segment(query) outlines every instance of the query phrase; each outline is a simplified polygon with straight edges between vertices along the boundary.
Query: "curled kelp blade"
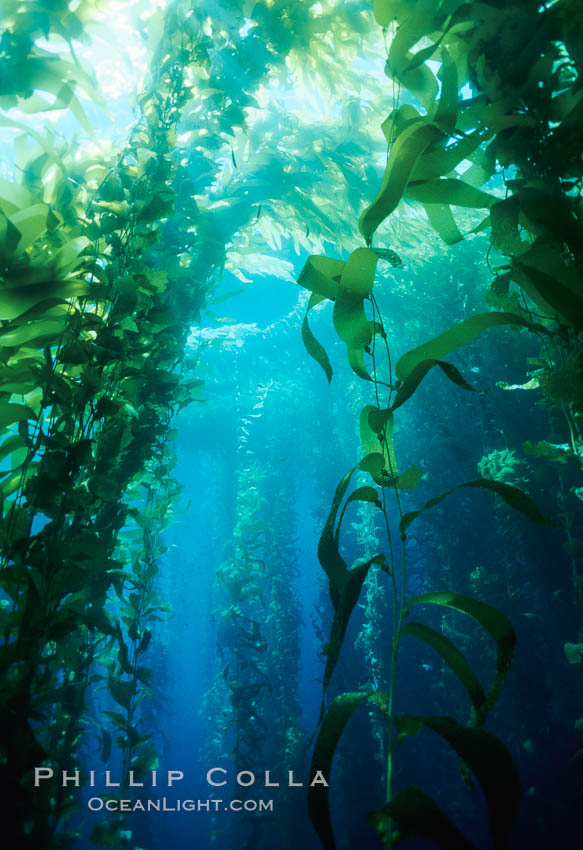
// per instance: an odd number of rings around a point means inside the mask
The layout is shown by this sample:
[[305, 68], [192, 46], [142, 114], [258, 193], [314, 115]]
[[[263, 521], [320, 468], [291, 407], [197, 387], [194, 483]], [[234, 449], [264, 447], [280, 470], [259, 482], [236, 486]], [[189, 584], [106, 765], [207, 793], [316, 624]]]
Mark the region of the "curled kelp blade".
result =
[[489, 712], [497, 701], [502, 687], [510, 671], [516, 640], [516, 634], [512, 623], [502, 611], [477, 599], [452, 591], [435, 591], [415, 597], [408, 602], [403, 612], [406, 618], [415, 606], [426, 604], [442, 606], [458, 612], [470, 617], [484, 629], [497, 643], [497, 658], [495, 671], [490, 688], [485, 692], [477, 676], [462, 654], [442, 633], [420, 623], [408, 622], [402, 629], [401, 634], [411, 634], [425, 642], [438, 652], [464, 685], [471, 699], [473, 710], [470, 720], [471, 725], [483, 725]]
[[391, 801], [381, 808], [368, 813], [367, 819], [377, 830], [381, 838], [386, 842], [392, 837], [393, 842], [418, 837], [430, 842], [446, 850], [475, 850], [475, 846], [459, 829], [431, 797], [416, 787], [410, 786], [400, 791]]
[[[310, 769], [310, 784], [318, 772], [321, 772], [329, 786], [332, 763], [338, 743], [351, 716], [359, 706], [368, 701], [378, 706], [381, 711], [385, 711], [386, 695], [382, 692], [343, 693], [333, 700], [324, 715], [315, 741]], [[328, 787], [318, 784], [311, 784], [308, 793], [308, 810], [310, 819], [320, 839], [324, 850], [336, 850], [336, 848], [330, 815]]]
[[375, 489], [368, 486], [358, 487], [347, 499], [345, 505], [339, 516], [340, 508], [356, 467], [353, 467], [341, 480], [336, 489], [331, 509], [321, 534], [318, 546], [318, 559], [328, 578], [330, 598], [334, 609], [334, 614], [329, 641], [325, 647], [326, 663], [323, 682], [323, 699], [329, 685], [339, 657], [350, 616], [358, 600], [363, 583], [371, 566], [376, 563], [385, 565], [385, 557], [379, 553], [363, 563], [350, 568], [342, 556], [339, 548], [341, 527], [347, 505], [353, 501], [374, 502], [380, 504]]
[[427, 502], [421, 509], [404, 514], [401, 519], [400, 526], [401, 533], [405, 534], [411, 523], [423, 512], [433, 507], [459, 489], [465, 487], [489, 490], [502, 498], [508, 505], [526, 516], [535, 524], [552, 528], [560, 527], [556, 520], [541, 513], [535, 501], [518, 487], [504, 482], [482, 478], [459, 484]]
[[402, 739], [418, 733], [424, 727], [434, 731], [452, 747], [463, 762], [476, 777], [482, 789], [488, 810], [488, 815], [494, 848], [498, 850], [507, 850], [522, 791], [519, 776], [513, 760], [504, 744], [494, 735], [480, 728], [463, 726], [449, 716], [428, 716], [404, 714], [397, 714], [395, 720], [397, 728]]

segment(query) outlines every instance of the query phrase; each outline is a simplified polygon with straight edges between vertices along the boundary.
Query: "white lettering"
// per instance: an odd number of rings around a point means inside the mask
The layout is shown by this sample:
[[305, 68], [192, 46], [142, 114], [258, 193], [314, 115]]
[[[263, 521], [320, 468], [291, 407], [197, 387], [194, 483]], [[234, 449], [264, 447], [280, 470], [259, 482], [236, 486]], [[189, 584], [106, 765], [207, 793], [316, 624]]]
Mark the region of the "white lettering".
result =
[[129, 774], [129, 787], [144, 787], [144, 783], [134, 781], [134, 771], [130, 769]]
[[313, 779], [310, 783], [310, 787], [313, 787], [318, 784], [328, 787], [328, 784], [322, 772], [323, 771], [318, 770], [314, 775]]
[[34, 787], [39, 787], [40, 781], [44, 779], [48, 779], [52, 778], [54, 774], [52, 769], [47, 767], [35, 767], [35, 776]]
[[226, 776], [227, 771], [224, 768], [216, 767], [209, 770], [206, 775], [207, 783], [211, 785], [216, 786], [227, 785], [226, 780], [219, 782], [215, 782], [212, 777], [215, 772], [219, 772]]
[[71, 782], [75, 787], [79, 787], [80, 783], [80, 770], [75, 770], [72, 775], [67, 774], [64, 770], [62, 773], [62, 787], [66, 787]]
[[168, 771], [168, 779], [167, 781], [168, 787], [172, 787], [174, 781], [181, 781], [184, 777], [183, 771], [174, 771], [170, 770], [172, 771]]
[[289, 771], [288, 774], [289, 779], [288, 784], [289, 787], [303, 787], [303, 783], [298, 783], [294, 782], [294, 775], [293, 771]]

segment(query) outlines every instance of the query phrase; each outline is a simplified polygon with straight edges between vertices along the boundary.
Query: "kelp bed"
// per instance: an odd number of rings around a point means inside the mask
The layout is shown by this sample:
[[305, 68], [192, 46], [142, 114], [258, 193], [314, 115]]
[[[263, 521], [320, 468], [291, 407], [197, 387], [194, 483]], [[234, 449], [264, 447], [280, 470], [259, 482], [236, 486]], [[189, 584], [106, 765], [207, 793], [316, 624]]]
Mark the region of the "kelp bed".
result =
[[[136, 98], [136, 120], [123, 147], [100, 145], [96, 108], [105, 102], [93, 70], [77, 56], [96, 20], [107, 20], [107, 2], [7, 2], [0, 13], [0, 125], [14, 143], [14, 168], [0, 179], [0, 385], [1, 605], [0, 767], [7, 813], [23, 848], [62, 848], [80, 841], [78, 788], [33, 786], [33, 767], [48, 764], [72, 772], [96, 746], [104, 766], [114, 758], [125, 776], [144, 777], [159, 765], [155, 709], [162, 672], [151, 649], [171, 613], [161, 591], [160, 571], [169, 563], [164, 535], [178, 518], [174, 416], [204, 397], [203, 341], [191, 329], [222, 326], [218, 305], [239, 292], [215, 293], [226, 271], [247, 284], [254, 270], [289, 279], [291, 264], [280, 256], [291, 243], [306, 260], [296, 282], [307, 292], [300, 334], [308, 355], [301, 374], [307, 392], [325, 377], [334, 387], [333, 361], [344, 350], [353, 381], [341, 415], [360, 430], [359, 459], [323, 499], [331, 508], [321, 523], [317, 554], [325, 583], [318, 629], [324, 661], [319, 719], [311, 737], [304, 732], [297, 688], [301, 623], [298, 548], [280, 532], [295, 510], [293, 493], [257, 494], [262, 471], [249, 462], [238, 468], [230, 551], [216, 573], [220, 670], [205, 703], [228, 708], [214, 733], [231, 741], [230, 759], [242, 771], [273, 756], [300, 766], [311, 743], [311, 774], [330, 774], [338, 745], [352, 713], [369, 709], [371, 742], [384, 760], [378, 781], [385, 801], [367, 814], [384, 848], [418, 837], [450, 850], [477, 846], [436, 800], [421, 771], [418, 784], [402, 786], [394, 778], [404, 740], [429, 728], [455, 751], [461, 779], [482, 787], [493, 848], [521, 847], [513, 822], [522, 799], [519, 773], [501, 736], [484, 728], [513, 672], [516, 626], [470, 564], [461, 589], [443, 582], [411, 593], [410, 538], [417, 525], [461, 495], [491, 494], [494, 516], [512, 532], [513, 511], [542, 529], [568, 563], [551, 594], [577, 622], [578, 633], [564, 647], [567, 662], [578, 664], [583, 656], [583, 578], [580, 540], [583, 289], [582, 164], [583, 91], [581, 84], [583, 11], [577, 2], [380, 0], [370, 2], [199, 2], [137, 3], [151, 68]], [[415, 502], [423, 457], [403, 465], [397, 429], [431, 383], [433, 407], [495, 392], [517, 392], [536, 418], [543, 402], [546, 437], [483, 455], [476, 478], [450, 479]], [[397, 711], [402, 639], [409, 635], [429, 647], [469, 700], [457, 716]], [[469, 239], [488, 286], [476, 282], [481, 308], [452, 303], [450, 288], [435, 334], [436, 285], [408, 296], [407, 271], [445, 263]], [[517, 385], [463, 368], [463, 351], [497, 333], [513, 334]], [[366, 682], [335, 674], [357, 608], [365, 611], [360, 640], [369, 663]], [[391, 288], [409, 298], [421, 341], [394, 358], [401, 343], [386, 309]], [[316, 784], [306, 794], [310, 820], [325, 850], [342, 845], [332, 825], [328, 790]], [[118, 814], [92, 825], [92, 844], [112, 848], [139, 847], [125, 816]], [[486, 685], [468, 641], [456, 642], [451, 612], [473, 621], [477, 644], [495, 663]], [[340, 104], [340, 119], [323, 109], [321, 120], [300, 113], [301, 87]], [[345, 554], [340, 533], [347, 513], [358, 512], [360, 550]], [[55, 111], [76, 125], [70, 137], [37, 117]], [[581, 748], [569, 760], [580, 795]], [[290, 803], [282, 843], [293, 843], [293, 811]], [[266, 841], [256, 820], [244, 847]], [[245, 449], [250, 421], [242, 418], [238, 444]], [[258, 393], [252, 418], [261, 414], [268, 387]], [[544, 509], [531, 495], [543, 481]]]

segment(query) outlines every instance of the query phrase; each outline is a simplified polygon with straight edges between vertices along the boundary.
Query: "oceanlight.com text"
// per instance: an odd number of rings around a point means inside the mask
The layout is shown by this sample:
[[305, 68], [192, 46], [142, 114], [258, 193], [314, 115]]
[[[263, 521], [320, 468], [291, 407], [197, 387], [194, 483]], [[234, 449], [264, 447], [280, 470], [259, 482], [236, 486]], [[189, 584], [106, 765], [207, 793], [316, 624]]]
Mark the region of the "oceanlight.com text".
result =
[[169, 800], [165, 797], [157, 799], [134, 800], [126, 799], [109, 799], [105, 800], [100, 797], [93, 797], [88, 800], [87, 807], [94, 812], [102, 811], [131, 813], [140, 812], [176, 812], [180, 811], [216, 813], [221, 811], [238, 812], [274, 812], [274, 801], [260, 799], [234, 800], [226, 801], [218, 799], [209, 799], [203, 800], [185, 799]]

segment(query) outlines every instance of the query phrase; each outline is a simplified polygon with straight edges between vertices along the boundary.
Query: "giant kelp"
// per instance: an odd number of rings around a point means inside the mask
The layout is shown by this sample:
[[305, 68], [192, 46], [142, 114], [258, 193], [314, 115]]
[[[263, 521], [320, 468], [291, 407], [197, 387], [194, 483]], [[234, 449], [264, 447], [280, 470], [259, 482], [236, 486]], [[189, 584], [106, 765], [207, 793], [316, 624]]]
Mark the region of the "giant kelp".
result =
[[[201, 382], [183, 371], [186, 338], [224, 264], [231, 237], [253, 224], [277, 220], [280, 200], [296, 211], [309, 202], [306, 193], [297, 194], [292, 165], [284, 160], [276, 173], [291, 175], [286, 181], [272, 181], [274, 157], [259, 158], [241, 186], [237, 184], [239, 152], [233, 146], [255, 101], [251, 93], [268, 73], [280, 67], [289, 51], [322, 45], [332, 57], [326, 38], [331, 29], [349, 38], [364, 26], [359, 7], [337, 11], [333, 6], [316, 22], [304, 3], [257, 3], [251, 35], [242, 34], [240, 5], [209, 16], [203, 5], [177, 2], [151, 20], [149, 30], [153, 73], [138, 97], [140, 117], [124, 149], [107, 158], [77, 155], [75, 143], [64, 142], [51, 130], [40, 131], [7, 114], [2, 123], [24, 133], [33, 142], [20, 145], [21, 182], [2, 182], [3, 454], [11, 466], [3, 475], [3, 657], [2, 724], [7, 740], [4, 780], [12, 790], [16, 828], [28, 822], [23, 840], [36, 847], [74, 839], [58, 830], [75, 797], [64, 788], [57, 799], [31, 797], [29, 768], [46, 760], [66, 770], [74, 765], [87, 724], [100, 735], [102, 755], [107, 762], [113, 742], [121, 751], [123, 762], [139, 776], [156, 764], [156, 754], [139, 713], [153, 676], [145, 660], [155, 624], [165, 606], [154, 594], [160, 531], [168, 520], [177, 489], [170, 476], [174, 459], [165, 439], [172, 413], [199, 396]], [[93, 5], [30, 3], [9, 5], [3, 12], [1, 106], [31, 112], [68, 109], [89, 134], [94, 132], [74, 88], [100, 101], [93, 74], [80, 64], [72, 42], [83, 38]], [[84, 716], [88, 687], [107, 693], [113, 710], [104, 719]], [[101, 845], [114, 846], [122, 840], [121, 820], [98, 825], [92, 838]], [[67, 47], [58, 58], [37, 46], [36, 39], [60, 34]], [[223, 188], [220, 152], [229, 150], [235, 173]], [[258, 202], [245, 197], [254, 178], [263, 187]], [[229, 220], [221, 213], [225, 206], [237, 208]], [[229, 73], [234, 63], [245, 69], [242, 75]], [[272, 211], [261, 202], [273, 198]], [[178, 121], [185, 133], [177, 138]]]
[[[337, 662], [349, 618], [359, 596], [364, 577], [376, 560], [389, 575], [395, 596], [392, 665], [388, 692], [339, 695], [323, 714], [314, 752], [313, 769], [331, 765], [332, 755], [351, 712], [370, 699], [389, 717], [388, 806], [370, 817], [388, 847], [397, 839], [419, 835], [445, 846], [472, 846], [424, 793], [409, 789], [392, 798], [393, 723], [401, 732], [416, 731], [424, 722], [445, 736], [464, 760], [463, 735], [452, 720], [421, 718], [411, 722], [393, 718], [393, 693], [400, 636], [409, 633], [431, 644], [465, 684], [477, 712], [469, 728], [481, 714], [476, 702], [492, 705], [510, 665], [508, 655], [488, 699], [464, 658], [447, 638], [421, 624], [402, 624], [409, 607], [404, 601], [406, 569], [405, 548], [408, 526], [422, 511], [403, 513], [398, 490], [415, 482], [414, 476], [398, 474], [393, 445], [393, 412], [413, 396], [424, 376], [438, 364], [445, 375], [466, 390], [474, 389], [445, 356], [491, 326], [504, 323], [525, 327], [544, 342], [568, 350], [577, 345], [581, 303], [580, 262], [580, 138], [567, 130], [577, 111], [577, 59], [564, 5], [538, 9], [538, 21], [531, 4], [443, 4], [375, 2], [375, 14], [380, 24], [391, 31], [385, 72], [413, 96], [412, 101], [396, 107], [382, 126], [390, 149], [378, 195], [362, 214], [358, 226], [368, 246], [384, 221], [405, 197], [423, 204], [430, 223], [449, 245], [463, 238], [451, 207], [486, 209], [490, 214], [472, 230], [490, 230], [492, 247], [510, 256], [510, 264], [497, 270], [491, 302], [507, 311], [473, 316], [403, 356], [393, 369], [382, 320], [373, 292], [376, 256], [360, 247], [346, 261], [312, 256], [297, 280], [312, 293], [307, 311], [324, 301], [333, 301], [335, 330], [346, 345], [349, 364], [356, 374], [373, 384], [377, 404], [364, 407], [361, 418], [362, 468], [383, 491], [361, 485], [347, 498], [375, 502], [385, 515], [389, 558], [381, 554], [350, 569], [339, 553], [340, 524], [336, 519], [352, 473], [340, 482], [320, 544], [319, 557], [329, 580], [331, 600], [336, 613], [327, 650], [324, 695]], [[477, 774], [488, 802], [495, 846], [507, 846], [519, 784], [504, 748], [489, 737], [480, 746], [476, 737], [468, 764]], [[483, 479], [456, 486], [487, 488], [538, 523], [554, 525], [521, 490], [501, 479]], [[398, 584], [384, 490], [394, 489], [403, 553]], [[315, 790], [311, 794], [311, 817], [325, 847], [335, 846], [326, 802]], [[331, 379], [329, 356], [310, 331], [306, 316], [302, 333], [306, 347]], [[499, 165], [518, 169], [509, 179], [502, 171], [510, 196], [499, 200], [491, 180]], [[536, 27], [537, 60], [531, 67], [517, 45]], [[579, 454], [575, 406], [564, 410], [570, 430], [574, 457]], [[504, 799], [491, 794], [495, 775], [512, 777]], [[388, 359], [385, 382], [378, 379], [377, 351], [386, 346]], [[569, 132], [566, 160], [559, 160], [554, 145]], [[551, 98], [561, 96], [568, 105], [564, 114], [557, 116]], [[522, 289], [522, 304], [508, 290], [511, 280]], [[466, 614], [483, 603], [463, 599]], [[429, 501], [421, 511], [435, 505], [456, 487]], [[491, 634], [513, 636], [509, 624]], [[388, 402], [382, 405], [379, 393], [388, 385]], [[470, 87], [474, 96], [466, 99], [462, 89]], [[550, 217], [544, 208], [548, 202], [556, 212]], [[470, 165], [460, 177], [459, 164]], [[369, 300], [373, 317], [364, 309]], [[525, 130], [530, 140], [525, 153]], [[489, 182], [489, 192], [478, 188]]]
[[[111, 156], [81, 156], [53, 132], [35, 130], [8, 114], [1, 120], [34, 140], [19, 147], [20, 182], [1, 184], [2, 307], [2, 453], [10, 467], [3, 475], [3, 660], [2, 721], [8, 740], [4, 778], [14, 791], [15, 821], [29, 820], [28, 846], [47, 846], [75, 801], [67, 788], [56, 800], [28, 794], [26, 772], [45, 758], [67, 770], [74, 765], [87, 726], [98, 733], [104, 762], [114, 742], [126, 765], [140, 774], [156, 764], [156, 753], [140, 707], [153, 690], [148, 651], [164, 606], [155, 589], [161, 530], [170, 519], [177, 490], [166, 436], [172, 414], [201, 393], [201, 381], [189, 373], [197, 359], [185, 360], [185, 340], [225, 266], [244, 278], [250, 267], [289, 273], [289, 266], [267, 255], [265, 244], [278, 248], [289, 234], [297, 247], [324, 252], [324, 239], [352, 252], [347, 260], [312, 256], [299, 280], [312, 293], [308, 309], [332, 300], [333, 322], [353, 370], [376, 394], [360, 416], [364, 479], [341, 506], [351, 476], [344, 478], [320, 542], [320, 556], [329, 581], [335, 620], [327, 651], [326, 685], [330, 684], [349, 620], [364, 587], [371, 616], [373, 588], [384, 579], [396, 591], [399, 541], [383, 555], [366, 544], [364, 562], [351, 570], [340, 549], [344, 513], [377, 503], [388, 533], [407, 535], [413, 519], [461, 486], [493, 492], [540, 523], [548, 520], [511, 480], [452, 481], [423, 507], [400, 514], [400, 489], [413, 489], [422, 472], [415, 464], [401, 472], [393, 425], [431, 371], [465, 391], [483, 391], [450, 355], [495, 324], [508, 324], [542, 343], [530, 387], [540, 388], [552, 409], [553, 431], [529, 451], [562, 471], [566, 458], [579, 464], [581, 398], [572, 376], [580, 375], [580, 163], [577, 19], [573, 2], [488, 4], [376, 2], [373, 7], [388, 41], [387, 69], [397, 101], [382, 128], [390, 150], [380, 190], [361, 217], [360, 231], [368, 247], [359, 247], [354, 224], [367, 187], [375, 184], [370, 126], [380, 122], [377, 101], [360, 97], [358, 83], [367, 73], [350, 69], [343, 57], [365, 55], [364, 35], [372, 25], [369, 3], [312, 4], [275, 1], [255, 4], [172, 3], [149, 26], [153, 74], [139, 96], [140, 118], [125, 147]], [[496, 264], [489, 300], [495, 311], [472, 316], [412, 350], [383, 375], [379, 359], [388, 346], [374, 266], [419, 257], [420, 249], [381, 246], [387, 215], [418, 205], [447, 246], [470, 230], [488, 234]], [[100, 101], [93, 75], [77, 61], [74, 46], [95, 4], [31, 3], [5, 5], [0, 106], [28, 111], [66, 108], [91, 132], [77, 89]], [[479, 728], [508, 671], [511, 635], [502, 615], [458, 595], [428, 601], [463, 610], [505, 646], [494, 684], [486, 690], [454, 644], [424, 623], [406, 624], [402, 584], [396, 597], [393, 663], [401, 635], [414, 636], [438, 652], [467, 690], [474, 710], [469, 727], [427, 715], [391, 722], [390, 759], [394, 753], [394, 735], [430, 728], [450, 743], [482, 783], [492, 812], [493, 833], [503, 846], [513, 808], [491, 792], [485, 749], [510, 776], [508, 803], [518, 789], [504, 750]], [[345, 87], [352, 96], [340, 119], [324, 132], [288, 121], [289, 112], [271, 102], [261, 118], [257, 100], [268, 80], [283, 83], [289, 66], [326, 92]], [[421, 791], [407, 789], [372, 818], [388, 845], [396, 822], [403, 837], [420, 827], [412, 812], [428, 817], [427, 838], [443, 835], [450, 846], [467, 843]], [[317, 756], [330, 763], [344, 718], [364, 700], [391, 721], [393, 678], [386, 696], [377, 682], [369, 692], [331, 702], [318, 735]], [[561, 519], [575, 551], [569, 478], [561, 473]], [[86, 718], [87, 687], [111, 701], [109, 715]], [[122, 820], [99, 826], [94, 841], [110, 847], [122, 841]], [[303, 334], [307, 347], [331, 377], [330, 360], [305, 320]], [[68, 46], [59, 57], [48, 56], [34, 40], [58, 32]], [[243, 739], [249, 719], [231, 667], [228, 672]], [[252, 645], [257, 627], [236, 619], [230, 640]], [[328, 844], [332, 839], [322, 801], [312, 802], [314, 820]], [[574, 595], [581, 605], [581, 581], [573, 558]], [[559, 447], [565, 422], [570, 429], [567, 450]], [[459, 213], [464, 209], [481, 211], [478, 220]]]
[[[146, 730], [140, 729], [136, 709], [147, 691], [151, 676], [142, 659], [161, 605], [151, 586], [156, 567], [154, 543], [174, 493], [169, 477], [173, 461], [162, 441], [173, 410], [185, 403], [193, 388], [174, 371], [190, 328], [183, 316], [197, 312], [203, 296], [199, 288], [167, 288], [169, 273], [158, 269], [154, 257], [144, 257], [159, 237], [161, 221], [173, 208], [175, 169], [167, 157], [171, 129], [178, 119], [185, 91], [172, 53], [141, 100], [145, 117], [118, 160], [78, 162], [71, 147], [47, 154], [45, 142], [25, 175], [24, 186], [3, 190], [4, 239], [3, 277], [6, 305], [3, 325], [5, 398], [22, 395], [23, 405], [6, 404], [4, 448], [22, 455], [3, 479], [4, 588], [11, 600], [4, 625], [7, 675], [3, 691], [3, 727], [10, 737], [31, 741], [6, 762], [16, 819], [31, 818], [28, 836], [31, 846], [47, 845], [50, 833], [71, 806], [72, 793], [62, 790], [60, 801], [47, 801], [48, 811], [27, 796], [28, 768], [48, 758], [66, 768], [72, 765], [86, 721], [82, 716], [85, 689], [103, 680], [121, 712], [110, 713], [127, 765], [143, 774], [155, 759]], [[106, 607], [110, 588], [122, 599], [117, 623]], [[7, 37], [26, 21], [21, 11], [8, 21]], [[106, 667], [106, 677], [88, 670], [96, 660]], [[135, 519], [140, 530], [137, 542], [130, 526]], [[55, 719], [49, 741], [46, 737], [50, 716]], [[24, 79], [17, 62], [14, 78]], [[97, 828], [101, 841], [113, 840]], [[22, 95], [26, 104], [30, 92], [27, 84]], [[103, 752], [110, 748], [104, 731]], [[52, 74], [62, 67], [52, 61]], [[32, 744], [37, 734], [43, 744]]]

